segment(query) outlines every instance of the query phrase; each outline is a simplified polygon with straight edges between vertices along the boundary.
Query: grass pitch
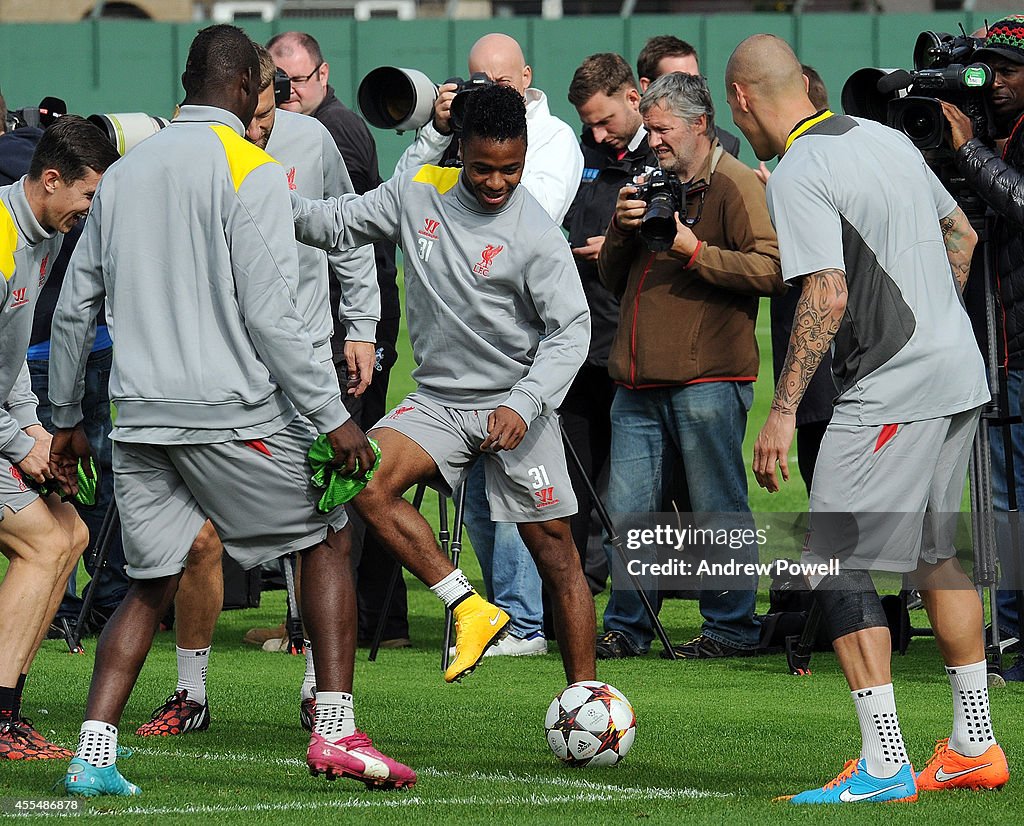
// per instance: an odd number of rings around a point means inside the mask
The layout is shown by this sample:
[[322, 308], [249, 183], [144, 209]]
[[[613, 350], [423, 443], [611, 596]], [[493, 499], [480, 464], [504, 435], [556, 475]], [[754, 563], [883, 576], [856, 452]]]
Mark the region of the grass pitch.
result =
[[[381, 652], [376, 664], [359, 651], [356, 674], [356, 719], [382, 750], [417, 769], [420, 781], [410, 792], [371, 792], [355, 782], [309, 777], [304, 762], [306, 735], [298, 726], [298, 691], [303, 669], [302, 658], [262, 652], [239, 642], [248, 627], [278, 624], [284, 613], [283, 592], [266, 593], [259, 609], [224, 613], [217, 627], [209, 675], [211, 730], [176, 738], [138, 738], [132, 733], [175, 687], [174, 634], [160, 633], [123, 718], [121, 743], [135, 751], [118, 765], [144, 792], [142, 798], [90, 801], [77, 819], [151, 824], [356, 823], [476, 824], [769, 823], [861, 823], [885, 819], [894, 823], [1014, 822], [1024, 807], [1024, 787], [1015, 775], [1003, 792], [926, 794], [914, 805], [795, 807], [771, 799], [825, 783], [859, 750], [859, 733], [846, 686], [833, 655], [814, 654], [812, 677], [789, 677], [783, 656], [701, 663], [667, 662], [656, 657], [599, 663], [598, 677], [622, 690], [637, 709], [638, 731], [633, 750], [619, 767], [576, 770], [562, 767], [548, 751], [543, 734], [544, 711], [565, 682], [557, 652], [543, 657], [489, 659], [461, 685], [445, 685], [440, 672], [441, 605], [421, 584], [408, 578], [412, 649]], [[915, 638], [906, 657], [894, 657], [894, 679], [903, 729], [914, 766], [924, 766], [935, 740], [950, 733], [951, 694], [933, 639]], [[26, 688], [25, 713], [55, 740], [74, 747], [91, 673], [95, 639], [87, 639], [85, 656], [68, 656], [62, 642], [45, 642]], [[12, 800], [51, 798], [66, 766], [56, 762], [0, 763], [0, 811], [10, 811]], [[1012, 684], [991, 693], [995, 729], [1014, 772], [1024, 758], [1023, 685]], [[771, 394], [766, 306], [758, 323], [764, 363], [748, 428], [747, 455], [766, 414]], [[807, 505], [793, 456], [793, 480], [772, 498], [750, 483], [754, 511], [800, 511]], [[699, 632], [700, 618], [694, 602], [667, 601], [661, 616], [673, 641], [684, 641]], [[392, 399], [397, 402], [410, 389], [408, 353], [393, 374]], [[471, 554], [464, 554], [466, 572], [479, 584], [479, 571]], [[914, 625], [925, 625], [924, 616], [914, 613]], [[426, 513], [437, 512], [429, 494]]]

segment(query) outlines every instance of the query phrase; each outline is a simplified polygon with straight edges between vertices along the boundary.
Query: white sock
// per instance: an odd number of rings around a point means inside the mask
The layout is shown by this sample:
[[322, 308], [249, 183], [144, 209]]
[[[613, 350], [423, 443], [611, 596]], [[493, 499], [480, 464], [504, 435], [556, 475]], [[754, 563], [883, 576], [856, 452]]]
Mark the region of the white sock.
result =
[[858, 717], [862, 738], [861, 756], [865, 759], [868, 773], [876, 777], [885, 778], [894, 776], [902, 767], [909, 762], [898, 720], [892, 683], [851, 691]]
[[306, 666], [303, 680], [300, 692], [300, 700], [306, 700], [315, 697], [315, 689], [316, 679], [314, 667], [312, 648], [309, 640], [304, 640], [304, 644], [306, 661]]
[[316, 696], [316, 707], [314, 731], [324, 737], [327, 741], [336, 743], [341, 739], [355, 733], [356, 729], [352, 694], [342, 692], [319, 692]]
[[118, 728], [106, 722], [95, 720], [85, 720], [81, 726], [79, 744], [75, 756], [97, 768], [104, 768], [114, 764], [116, 759]]
[[176, 691], [187, 690], [187, 698], [202, 705], [206, 703], [207, 695], [206, 684], [210, 647], [194, 650], [176, 647], [177, 654], [178, 680]]
[[447, 608], [451, 609], [475, 591], [461, 570], [457, 568], [429, 589], [442, 600]]
[[983, 660], [977, 663], [945, 668], [951, 684], [953, 697], [953, 727], [948, 747], [965, 756], [978, 757], [996, 742], [992, 731], [987, 683], [987, 662]]

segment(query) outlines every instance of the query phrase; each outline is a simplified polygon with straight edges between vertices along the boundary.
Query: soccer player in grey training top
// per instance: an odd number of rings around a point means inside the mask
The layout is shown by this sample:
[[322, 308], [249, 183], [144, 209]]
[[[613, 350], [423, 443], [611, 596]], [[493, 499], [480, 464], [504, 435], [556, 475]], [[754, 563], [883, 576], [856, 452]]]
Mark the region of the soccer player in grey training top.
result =
[[[831, 782], [792, 797], [793, 804], [916, 801], [918, 790], [999, 787], [1009, 777], [1005, 757], [993, 734], [989, 712], [980, 599], [957, 561], [954, 539], [965, 477], [981, 406], [989, 399], [984, 366], [959, 295], [967, 279], [976, 236], [965, 216], [906, 136], [872, 121], [816, 111], [808, 96], [800, 65], [790, 47], [778, 37], [756, 34], [737, 46], [726, 68], [727, 96], [734, 118], [761, 160], [782, 158], [767, 184], [769, 210], [778, 233], [784, 279], [801, 289], [788, 351], [769, 414], [755, 445], [753, 469], [760, 485], [778, 491], [777, 465], [788, 480], [787, 456], [793, 438], [796, 409], [826, 349], [834, 343], [833, 372], [840, 391], [820, 451], [810, 493], [811, 518], [807, 552], [811, 557], [840, 559], [840, 573], [811, 579], [851, 692], [862, 735], [862, 752]], [[890, 633], [869, 570], [912, 573], [924, 600], [953, 691], [953, 726], [919, 776], [911, 768], [897, 716], [890, 669]], [[848, 544], [850, 520], [861, 530], [854, 548]]]
[[192, 43], [182, 81], [187, 96], [177, 119], [114, 165], [108, 186], [97, 191], [90, 220], [73, 257], [53, 322], [50, 388], [56, 434], [52, 450], [59, 477], [68, 485], [79, 452], [81, 375], [91, 319], [105, 294], [115, 322], [117, 342], [109, 391], [118, 413], [113, 433], [115, 486], [132, 588], [101, 636], [79, 747], [64, 781], [69, 794], [134, 796], [140, 791], [116, 770], [117, 724], [152, 642], [156, 626], [172, 600], [191, 544], [209, 517], [230, 555], [247, 569], [292, 551], [302, 554], [306, 575], [320, 585], [302, 592], [302, 616], [313, 645], [320, 691], [307, 762], [312, 772], [346, 776], [386, 789], [413, 785], [415, 773], [377, 751], [355, 725], [352, 698], [353, 659], [345, 655], [338, 605], [354, 600], [347, 546], [351, 533], [343, 507], [319, 514], [306, 455], [314, 437], [300, 413], [329, 439], [338, 466], [370, 468], [375, 460], [371, 446], [343, 407], [335, 371], [316, 358], [307, 323], [296, 308], [298, 266], [284, 169], [267, 154], [242, 138], [258, 100], [259, 70], [255, 48], [244, 32], [230, 25], [203, 29]]
[[526, 120], [523, 100], [514, 89], [496, 86], [473, 92], [467, 102], [462, 147], [463, 170], [425, 165], [395, 177], [370, 194], [313, 202], [292, 196], [298, 239], [328, 248], [347, 247], [386, 237], [404, 249], [408, 323], [419, 389], [384, 418], [370, 433], [381, 442], [382, 466], [353, 504], [382, 542], [454, 611], [457, 625], [456, 656], [444, 678], [450, 682], [467, 674], [504, 631], [509, 616], [483, 600], [439, 549], [425, 520], [401, 496], [416, 482], [429, 481], [445, 492], [456, 488], [475, 461], [485, 461], [491, 519], [516, 523], [553, 597], [558, 640], [569, 681], [594, 678], [594, 606], [567, 524], [576, 507], [569, 480], [555, 411], [587, 353], [590, 327], [588, 310], [567, 242], [543, 208], [519, 183], [526, 155]]

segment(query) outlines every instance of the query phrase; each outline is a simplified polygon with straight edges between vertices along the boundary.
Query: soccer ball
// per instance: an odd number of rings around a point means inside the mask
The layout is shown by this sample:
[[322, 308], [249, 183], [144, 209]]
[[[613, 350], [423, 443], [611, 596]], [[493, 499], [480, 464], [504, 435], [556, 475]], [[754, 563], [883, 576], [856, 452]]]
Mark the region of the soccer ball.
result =
[[554, 698], [549, 707], [545, 718], [546, 736], [549, 747], [560, 760], [572, 766], [581, 767], [590, 765], [611, 766], [619, 762], [630, 751], [636, 732], [636, 717], [631, 704], [619, 690], [607, 684], [596, 681], [582, 681], [570, 685]]

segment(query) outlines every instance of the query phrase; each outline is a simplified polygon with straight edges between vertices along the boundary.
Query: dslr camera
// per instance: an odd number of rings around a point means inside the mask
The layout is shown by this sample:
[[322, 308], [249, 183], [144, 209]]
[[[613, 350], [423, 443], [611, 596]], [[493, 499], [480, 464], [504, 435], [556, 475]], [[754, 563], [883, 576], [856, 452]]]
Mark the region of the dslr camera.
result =
[[939, 101], [952, 103], [971, 119], [975, 135], [984, 140], [991, 138], [989, 106], [985, 92], [991, 87], [994, 75], [986, 64], [973, 61], [974, 54], [983, 44], [983, 40], [966, 35], [926, 31], [918, 35], [913, 54], [914, 70], [865, 68], [850, 76], [842, 90], [842, 105], [847, 114], [864, 117], [883, 123], [903, 133], [931, 160], [942, 161], [946, 121]]
[[647, 205], [639, 230], [640, 237], [651, 252], [661, 252], [670, 249], [674, 241], [677, 231], [675, 217], [678, 213], [682, 221], [686, 219], [687, 185], [674, 174], [658, 168], [647, 174], [645, 181], [637, 186], [636, 199], [647, 201]]
[[[400, 134], [405, 131], [419, 129], [433, 118], [433, 107], [440, 87], [419, 70], [385, 66], [370, 71], [362, 80], [357, 91], [357, 101], [363, 115], [370, 124], [383, 129], [393, 129]], [[461, 132], [467, 97], [474, 91], [493, 85], [493, 81], [483, 72], [474, 72], [467, 81], [460, 77], [450, 78], [443, 83], [455, 83], [458, 87], [451, 106], [451, 123], [453, 132]]]

